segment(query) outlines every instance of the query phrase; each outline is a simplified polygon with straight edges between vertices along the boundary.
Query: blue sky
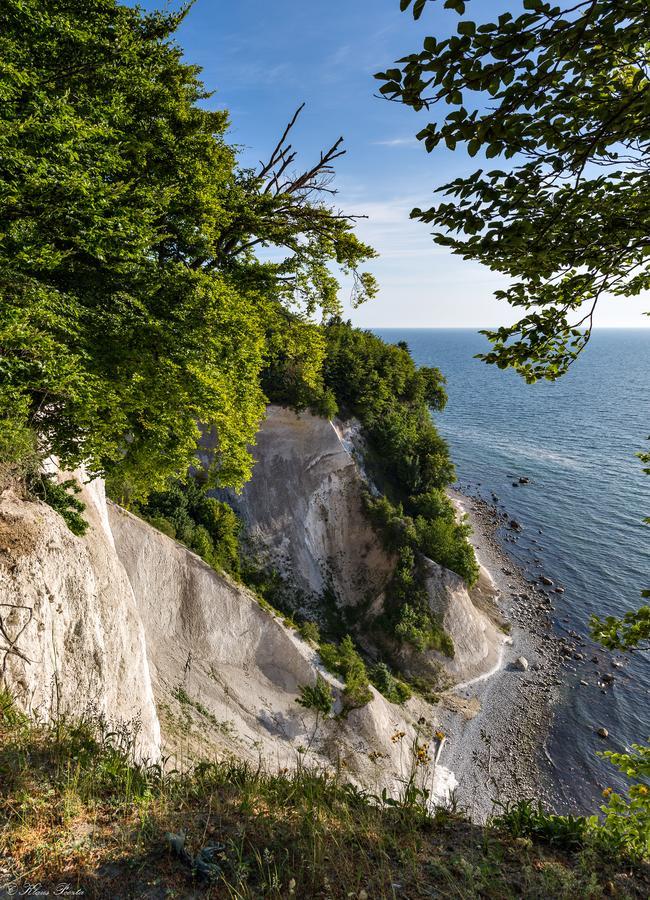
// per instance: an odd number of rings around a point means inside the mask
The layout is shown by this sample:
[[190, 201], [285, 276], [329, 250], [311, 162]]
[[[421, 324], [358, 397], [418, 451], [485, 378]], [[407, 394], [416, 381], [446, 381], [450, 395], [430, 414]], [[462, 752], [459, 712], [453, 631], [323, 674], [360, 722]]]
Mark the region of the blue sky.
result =
[[[426, 225], [408, 220], [411, 207], [431, 205], [434, 186], [477, 167], [477, 161], [441, 147], [429, 155], [413, 136], [426, 122], [428, 116], [377, 98], [373, 72], [387, 68], [393, 60], [418, 48], [425, 34], [442, 34], [455, 26], [457, 15], [433, 3], [419, 22], [399, 12], [399, 0], [219, 0], [197, 0], [177, 35], [188, 61], [202, 66], [205, 85], [216, 92], [210, 104], [231, 111], [230, 140], [241, 147], [241, 162], [253, 166], [269, 152], [294, 110], [305, 100], [307, 104], [293, 138], [306, 164], [342, 134], [348, 154], [337, 162], [336, 203], [347, 212], [368, 215], [358, 226], [358, 233], [381, 253], [371, 266], [381, 285], [379, 297], [356, 310], [345, 309], [355, 324], [370, 327], [492, 326], [513, 321], [513, 311], [491, 295], [505, 280], [479, 265], [458, 258], [433, 243]], [[604, 326], [650, 325], [642, 310], [650, 308], [650, 297], [612, 300], [603, 301], [597, 324]], [[521, 8], [515, 0], [481, 0], [475, 6], [475, 16], [488, 17], [492, 11]], [[161, 8], [164, 3], [148, 1], [140, 4], [148, 9]]]

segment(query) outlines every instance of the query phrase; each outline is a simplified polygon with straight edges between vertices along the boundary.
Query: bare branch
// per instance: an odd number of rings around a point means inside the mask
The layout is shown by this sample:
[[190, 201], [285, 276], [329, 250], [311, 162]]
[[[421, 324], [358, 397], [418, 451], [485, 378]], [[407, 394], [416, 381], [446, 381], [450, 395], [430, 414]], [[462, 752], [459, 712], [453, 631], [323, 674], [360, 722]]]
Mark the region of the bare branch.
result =
[[304, 101], [298, 108], [290, 121], [286, 127], [281, 137], [271, 155], [269, 160], [262, 168], [258, 175], [259, 178], [263, 179], [270, 173], [280, 158], [277, 154], [281, 154], [282, 149], [288, 135], [294, 126], [305, 105]]

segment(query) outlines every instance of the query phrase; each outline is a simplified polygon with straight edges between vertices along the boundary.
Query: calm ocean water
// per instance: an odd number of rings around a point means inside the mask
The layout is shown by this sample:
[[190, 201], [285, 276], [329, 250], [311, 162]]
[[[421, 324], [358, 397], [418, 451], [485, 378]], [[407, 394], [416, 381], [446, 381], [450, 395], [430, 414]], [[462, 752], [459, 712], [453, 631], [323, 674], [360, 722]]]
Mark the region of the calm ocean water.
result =
[[[636, 452], [647, 449], [650, 430], [650, 330], [597, 330], [584, 354], [560, 382], [527, 385], [514, 373], [487, 366], [472, 357], [487, 346], [484, 338], [472, 330], [376, 329], [376, 333], [389, 342], [405, 340], [418, 364], [438, 366], [447, 377], [449, 401], [445, 412], [436, 415], [437, 426], [449, 442], [461, 487], [487, 498], [495, 491], [509, 513], [526, 526], [519, 542], [506, 550], [531, 570], [533, 555], [543, 560], [542, 571], [567, 588], [556, 601], [556, 629], [562, 634], [574, 629], [584, 635], [592, 612], [618, 614], [640, 604], [640, 588], [650, 586], [650, 528], [641, 521], [650, 514], [650, 477], [644, 476]], [[594, 750], [620, 749], [650, 737], [650, 654], [628, 654], [623, 670], [615, 670], [615, 686], [604, 695], [596, 684], [595, 667], [588, 663], [576, 673], [567, 672], [548, 745], [561, 807], [591, 809], [604, 785], [621, 785], [609, 765], [596, 758]], [[611, 738], [605, 743], [594, 734], [594, 727], [607, 727]], [[528, 475], [531, 484], [513, 488], [513, 476]], [[586, 677], [589, 687], [579, 685]]]

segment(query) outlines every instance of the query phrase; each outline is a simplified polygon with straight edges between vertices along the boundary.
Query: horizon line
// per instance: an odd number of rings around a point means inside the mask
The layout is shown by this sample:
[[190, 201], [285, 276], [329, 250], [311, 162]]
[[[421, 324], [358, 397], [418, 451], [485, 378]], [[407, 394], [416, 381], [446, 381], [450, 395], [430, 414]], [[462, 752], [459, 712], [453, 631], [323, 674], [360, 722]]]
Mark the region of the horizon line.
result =
[[[387, 325], [358, 325], [354, 327], [362, 328], [392, 330], [487, 330], [497, 330], [503, 326], [495, 325]], [[636, 325], [596, 325], [592, 327], [591, 331], [622, 330], [650, 330], [650, 321], [648, 324]]]

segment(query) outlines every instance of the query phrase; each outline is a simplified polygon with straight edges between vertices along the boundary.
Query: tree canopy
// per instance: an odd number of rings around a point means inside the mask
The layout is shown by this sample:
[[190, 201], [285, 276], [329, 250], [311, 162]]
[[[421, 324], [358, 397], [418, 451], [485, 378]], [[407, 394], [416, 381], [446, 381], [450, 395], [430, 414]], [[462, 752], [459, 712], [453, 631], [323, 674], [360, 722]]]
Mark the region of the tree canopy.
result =
[[[469, 157], [484, 156], [487, 166], [438, 188], [447, 199], [426, 210], [414, 209], [411, 216], [435, 227], [434, 241], [513, 278], [509, 287], [495, 294], [526, 314], [512, 326], [484, 331], [493, 345], [481, 358], [502, 368], [512, 367], [530, 382], [561, 377], [589, 341], [597, 304], [603, 294], [632, 297], [650, 288], [650, 6], [646, 0], [574, 0], [561, 5], [543, 0], [524, 0], [520, 15], [504, 12], [493, 21], [478, 22], [462, 17], [450, 37], [425, 36], [421, 50], [407, 55], [386, 71], [377, 74], [382, 96], [420, 110], [439, 109], [438, 119], [425, 125], [417, 135], [429, 153], [442, 142], [452, 151], [464, 147]], [[644, 646], [650, 636], [650, 606], [620, 617], [592, 618], [592, 636], [614, 650]], [[400, 8], [420, 18], [430, 0], [400, 0]], [[472, 0], [445, 0], [444, 7], [463, 17]], [[498, 168], [487, 168], [489, 161], [499, 159]]]
[[[463, 146], [470, 157], [481, 157], [482, 167], [439, 188], [445, 199], [428, 209], [414, 209], [412, 216], [435, 227], [434, 239], [465, 258], [478, 261], [513, 278], [510, 286], [496, 294], [524, 313], [515, 325], [486, 332], [494, 347], [482, 358], [501, 367], [512, 366], [528, 380], [559, 377], [588, 341], [598, 299], [604, 294], [632, 297], [650, 286], [650, 8], [646, 0], [576, 0], [560, 4], [539, 0], [524, 0], [520, 15], [505, 12], [491, 21], [474, 21], [464, 16], [472, 0], [446, 0], [444, 7], [463, 17], [449, 37], [426, 36], [419, 51], [408, 54], [379, 75], [381, 95], [419, 110], [438, 111], [436, 119], [423, 126], [417, 135], [429, 152], [443, 142], [451, 151]], [[400, 6], [419, 19], [430, 0], [401, 0]]]
[[[196, 449], [199, 422], [215, 427], [220, 442], [215, 475], [222, 484], [240, 485], [252, 465], [246, 446], [253, 441], [265, 401], [259, 373], [276, 354], [308, 356], [314, 378], [322, 359], [323, 341], [310, 323], [314, 315], [338, 312], [337, 268], [353, 274], [357, 303], [374, 294], [373, 278], [358, 268], [375, 254], [353, 234], [353, 221], [328, 203], [333, 162], [342, 152], [339, 141], [312, 166], [300, 171], [288, 140], [292, 121], [268, 161], [255, 171], [239, 168], [236, 149], [227, 142], [228, 115], [205, 108], [208, 95], [196, 67], [185, 64], [171, 36], [186, 12], [146, 14], [112, 0], [9, 0], [0, 9], [0, 416], [4, 433], [0, 447], [19, 446], [25, 428], [37, 433], [42, 453], [58, 455], [66, 467], [84, 462], [91, 474], [107, 473], [127, 491], [137, 494], [164, 484], [169, 477], [184, 472]], [[262, 261], [255, 253], [260, 246], [274, 246], [274, 262]]]

